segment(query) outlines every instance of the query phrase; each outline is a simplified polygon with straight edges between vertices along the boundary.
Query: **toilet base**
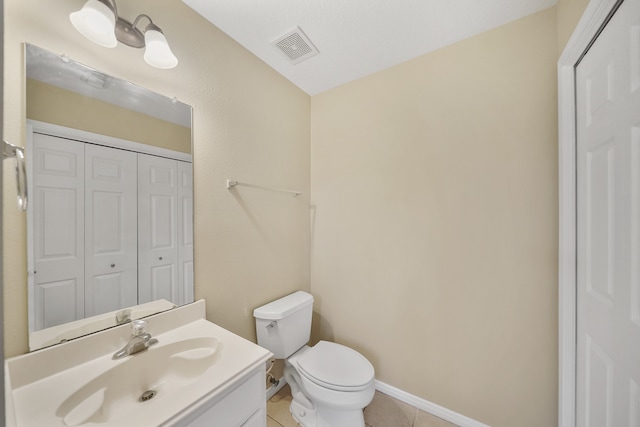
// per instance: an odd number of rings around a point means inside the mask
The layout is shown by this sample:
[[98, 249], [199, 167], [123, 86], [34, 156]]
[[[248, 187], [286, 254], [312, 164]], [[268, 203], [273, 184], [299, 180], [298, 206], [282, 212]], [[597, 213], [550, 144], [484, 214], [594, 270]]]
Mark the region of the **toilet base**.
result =
[[303, 427], [317, 427], [316, 415], [316, 411], [308, 408], [293, 399], [290, 405], [290, 410], [291, 414], [295, 421]]
[[297, 402], [292, 400], [290, 407], [290, 411], [294, 419], [303, 427], [365, 427], [363, 410], [343, 411], [345, 410], [335, 410], [326, 407], [318, 408], [318, 411], [314, 410], [310, 410]]
[[363, 409], [350, 411], [338, 410], [332, 410], [334, 409], [323, 407], [325, 408], [318, 408], [316, 427], [365, 427]]

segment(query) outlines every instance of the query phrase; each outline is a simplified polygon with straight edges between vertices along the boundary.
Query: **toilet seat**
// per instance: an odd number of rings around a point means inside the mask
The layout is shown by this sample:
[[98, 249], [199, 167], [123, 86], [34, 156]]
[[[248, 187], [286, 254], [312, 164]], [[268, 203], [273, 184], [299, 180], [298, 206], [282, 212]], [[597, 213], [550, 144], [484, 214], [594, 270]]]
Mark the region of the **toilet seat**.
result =
[[357, 391], [366, 389], [370, 386], [375, 376], [374, 368], [366, 358], [356, 351], [348, 347], [336, 343], [321, 341], [306, 351], [297, 361], [300, 373], [306, 378], [319, 386], [338, 391]]

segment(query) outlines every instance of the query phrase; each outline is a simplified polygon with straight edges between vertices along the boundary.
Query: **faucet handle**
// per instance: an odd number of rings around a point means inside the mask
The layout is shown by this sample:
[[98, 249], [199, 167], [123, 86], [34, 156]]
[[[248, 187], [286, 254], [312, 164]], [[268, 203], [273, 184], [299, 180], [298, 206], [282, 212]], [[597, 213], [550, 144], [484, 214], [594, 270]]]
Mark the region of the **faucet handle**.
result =
[[148, 322], [142, 319], [138, 319], [133, 321], [132, 321], [131, 325], [132, 329], [132, 336], [140, 336], [146, 333], [146, 329], [148, 325]]
[[116, 314], [116, 324], [119, 325], [131, 321], [131, 317], [132, 311], [131, 309], [123, 309], [125, 310], [118, 311]]

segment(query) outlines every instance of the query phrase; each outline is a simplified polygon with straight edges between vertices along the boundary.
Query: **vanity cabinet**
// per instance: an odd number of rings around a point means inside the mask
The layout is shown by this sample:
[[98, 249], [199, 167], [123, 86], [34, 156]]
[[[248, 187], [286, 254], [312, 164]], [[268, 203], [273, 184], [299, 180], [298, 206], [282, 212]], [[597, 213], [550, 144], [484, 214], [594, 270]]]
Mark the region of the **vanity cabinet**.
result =
[[192, 182], [191, 163], [35, 132], [30, 133], [30, 153], [33, 166], [30, 177], [32, 200], [29, 211], [29, 281], [30, 327], [33, 331], [159, 299], [165, 299], [179, 305], [193, 301]]
[[177, 423], [176, 426], [193, 427], [266, 427], [266, 408], [265, 369], [255, 369], [246, 379], [237, 381], [229, 392], [223, 392], [205, 402], [182, 421]]

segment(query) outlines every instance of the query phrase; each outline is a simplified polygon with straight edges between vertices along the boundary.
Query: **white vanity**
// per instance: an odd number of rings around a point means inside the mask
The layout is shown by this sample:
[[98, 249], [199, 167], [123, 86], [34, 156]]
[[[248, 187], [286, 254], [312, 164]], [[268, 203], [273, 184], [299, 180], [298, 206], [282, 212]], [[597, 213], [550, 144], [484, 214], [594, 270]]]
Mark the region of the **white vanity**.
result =
[[113, 360], [112, 356], [131, 339], [131, 325], [123, 325], [59, 345], [5, 360], [5, 382], [7, 426], [155, 426], [266, 427], [266, 411], [265, 367], [271, 356], [270, 352], [210, 322], [205, 319], [205, 304], [203, 300], [146, 318], [147, 330], [158, 342], [141, 352]]

